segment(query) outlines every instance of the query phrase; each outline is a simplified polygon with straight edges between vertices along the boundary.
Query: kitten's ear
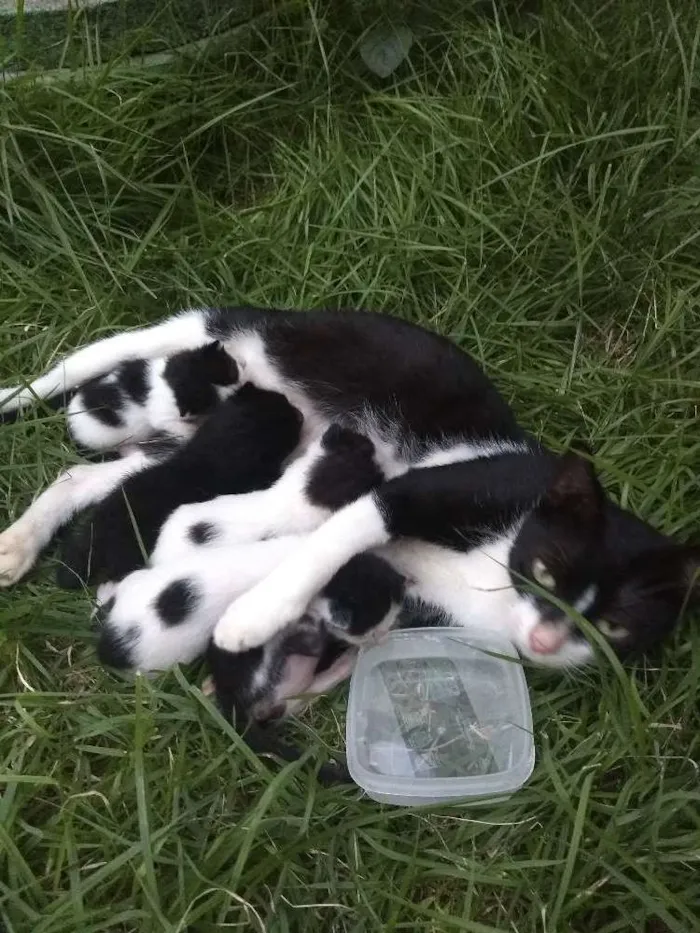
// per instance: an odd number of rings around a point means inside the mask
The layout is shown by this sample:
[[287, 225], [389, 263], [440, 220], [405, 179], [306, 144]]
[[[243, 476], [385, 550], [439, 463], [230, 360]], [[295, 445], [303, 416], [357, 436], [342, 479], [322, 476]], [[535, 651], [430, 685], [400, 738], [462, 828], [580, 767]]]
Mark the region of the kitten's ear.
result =
[[561, 457], [557, 465], [554, 476], [540, 504], [542, 510], [557, 513], [565, 512], [587, 523], [603, 516], [604, 495], [591, 462], [572, 450]]
[[214, 341], [203, 347], [203, 352], [211, 365], [216, 366], [213, 374], [213, 381], [215, 385], [225, 386], [235, 384], [239, 378], [239, 371], [237, 363], [234, 359], [226, 350], [222, 342], [218, 341]]

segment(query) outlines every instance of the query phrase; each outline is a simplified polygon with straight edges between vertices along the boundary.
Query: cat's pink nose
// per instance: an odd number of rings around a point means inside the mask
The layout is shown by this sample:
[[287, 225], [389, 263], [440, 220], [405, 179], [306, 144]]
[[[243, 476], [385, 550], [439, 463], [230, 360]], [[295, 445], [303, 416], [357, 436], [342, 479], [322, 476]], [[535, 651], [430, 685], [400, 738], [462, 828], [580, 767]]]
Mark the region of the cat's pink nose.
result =
[[568, 633], [566, 628], [555, 625], [540, 623], [535, 626], [530, 633], [529, 638], [529, 645], [532, 652], [536, 654], [553, 654], [558, 652], [563, 646], [567, 638]]

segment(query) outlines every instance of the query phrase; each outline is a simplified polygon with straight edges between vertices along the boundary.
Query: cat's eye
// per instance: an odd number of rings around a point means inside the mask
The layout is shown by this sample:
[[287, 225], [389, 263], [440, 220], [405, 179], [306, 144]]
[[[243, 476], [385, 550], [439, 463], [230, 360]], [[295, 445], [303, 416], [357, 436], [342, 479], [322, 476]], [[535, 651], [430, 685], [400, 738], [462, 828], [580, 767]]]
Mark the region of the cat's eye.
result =
[[597, 623], [597, 627], [601, 634], [610, 640], [614, 641], [626, 638], [629, 633], [627, 629], [623, 626], [615, 625], [604, 620], [599, 620]]
[[554, 590], [556, 586], [556, 581], [553, 575], [547, 568], [545, 564], [540, 558], [536, 558], [533, 562], [531, 570], [533, 580], [539, 585], [545, 589], [550, 590]]

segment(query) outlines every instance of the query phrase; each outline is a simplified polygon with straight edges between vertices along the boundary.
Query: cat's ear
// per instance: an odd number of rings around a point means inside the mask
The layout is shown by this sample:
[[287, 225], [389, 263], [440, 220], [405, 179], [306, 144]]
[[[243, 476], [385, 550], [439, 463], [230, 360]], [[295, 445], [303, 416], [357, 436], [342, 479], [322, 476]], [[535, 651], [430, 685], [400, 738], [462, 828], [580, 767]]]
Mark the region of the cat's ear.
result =
[[604, 494], [591, 462], [576, 452], [570, 451], [561, 456], [552, 479], [540, 504], [540, 510], [554, 514], [564, 513], [584, 522], [589, 523], [602, 517], [604, 504]]

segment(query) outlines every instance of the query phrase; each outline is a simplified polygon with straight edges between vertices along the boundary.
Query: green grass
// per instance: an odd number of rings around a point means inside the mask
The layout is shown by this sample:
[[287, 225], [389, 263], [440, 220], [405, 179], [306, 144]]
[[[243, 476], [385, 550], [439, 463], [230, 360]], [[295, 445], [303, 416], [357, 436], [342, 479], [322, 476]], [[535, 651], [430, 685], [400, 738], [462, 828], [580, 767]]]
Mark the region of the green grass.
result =
[[[610, 493], [645, 518], [686, 540], [700, 525], [698, 398], [700, 367], [700, 31], [692, 4], [550, 0], [537, 18], [477, 17], [435, 5], [420, 27], [410, 61], [392, 81], [373, 80], [357, 62], [357, 22], [323, 6], [289, 5], [250, 35], [245, 52], [205, 56], [165, 69], [104, 69], [88, 84], [9, 84], [0, 93], [0, 377], [7, 382], [37, 373], [68, 348], [116, 328], [149, 322], [188, 304], [346, 305], [388, 310], [449, 334], [484, 363], [530, 427], [558, 448], [577, 437], [592, 443]], [[56, 592], [47, 558], [42, 570], [0, 598], [0, 782], [0, 923], [10, 933], [277, 931], [411, 931], [489, 933], [685, 933], [700, 929], [699, 629], [687, 620], [658, 661], [619, 677], [608, 665], [574, 676], [530, 674], [538, 759], [533, 781], [506, 804], [418, 812], [380, 807], [352, 791], [317, 787], [310, 762], [274, 772], [252, 759], [198, 691], [195, 678], [177, 672], [133, 686], [101, 670], [94, 659], [89, 595]], [[58, 416], [40, 411], [0, 431], [0, 489], [8, 520], [73, 456]], [[343, 691], [317, 706], [300, 727], [311, 749], [343, 747]]]

